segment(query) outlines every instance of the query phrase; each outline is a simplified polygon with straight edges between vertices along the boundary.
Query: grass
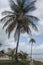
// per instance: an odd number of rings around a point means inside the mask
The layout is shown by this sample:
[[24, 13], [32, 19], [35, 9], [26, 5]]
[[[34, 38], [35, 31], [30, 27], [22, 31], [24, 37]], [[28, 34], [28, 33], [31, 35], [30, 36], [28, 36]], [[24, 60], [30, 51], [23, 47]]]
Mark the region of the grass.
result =
[[18, 61], [16, 62], [12, 61], [14, 62], [10, 61], [6, 60], [8, 61], [2, 60], [0, 61], [0, 65], [25, 65], [29, 63], [23, 63]]
[[[14, 62], [10, 61], [6, 60], [8, 61], [4, 60], [0, 60], [0, 65], [29, 65], [29, 62], [24, 63], [17, 61], [19, 62], [17, 62], [12, 61]], [[34, 61], [34, 65], [43, 65], [43, 63], [38, 61]]]
[[34, 65], [43, 65], [43, 63], [38, 61], [34, 61]]

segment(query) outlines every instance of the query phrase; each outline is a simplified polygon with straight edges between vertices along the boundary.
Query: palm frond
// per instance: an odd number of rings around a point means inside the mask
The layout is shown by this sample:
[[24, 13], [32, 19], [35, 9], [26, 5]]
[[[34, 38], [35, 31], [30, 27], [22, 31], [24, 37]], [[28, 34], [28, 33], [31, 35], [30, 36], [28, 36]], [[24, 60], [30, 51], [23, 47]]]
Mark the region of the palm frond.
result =
[[16, 25], [16, 21], [13, 22], [7, 27], [6, 32], [8, 32], [8, 38], [9, 38], [11, 33], [15, 27]]
[[25, 32], [27, 32], [29, 35], [31, 32], [30, 27], [25, 25], [23, 25]]
[[32, 21], [38, 22], [40, 20], [36, 17], [31, 15], [26, 15], [27, 18]]
[[7, 26], [8, 24], [8, 23], [12, 22], [13, 18], [9, 18], [11, 19], [7, 20], [8, 21], [4, 23], [6, 24], [3, 25], [3, 28]]
[[9, 0], [9, 2], [10, 6], [13, 11], [18, 12], [19, 11], [19, 7], [17, 6], [13, 0]]
[[31, 43], [31, 42], [34, 43], [36, 42], [34, 38], [32, 38], [28, 41]]
[[16, 17], [13, 15], [8, 15], [4, 17], [0, 20], [2, 22], [4, 22], [11, 17], [15, 17], [14, 18]]
[[3, 10], [2, 15], [10, 15], [14, 14], [14, 15], [16, 14], [10, 11], [4, 11]]
[[18, 5], [21, 7], [23, 7], [24, 4], [26, 0], [17, 0]]
[[25, 32], [29, 33], [30, 35], [31, 31], [27, 20], [27, 18], [24, 18], [22, 22], [23, 27]]
[[34, 1], [33, 1], [28, 5], [24, 8], [24, 12], [26, 13], [27, 12], [32, 11], [36, 9], [35, 4], [36, 0]]
[[32, 23], [29, 25], [33, 27], [32, 28], [36, 31], [38, 31], [38, 30], [37, 26], [33, 23]]
[[37, 18], [37, 17], [29, 15], [26, 16], [29, 26], [30, 25], [35, 31], [39, 31], [38, 30], [36, 23], [38, 22], [35, 22], [40, 20]]

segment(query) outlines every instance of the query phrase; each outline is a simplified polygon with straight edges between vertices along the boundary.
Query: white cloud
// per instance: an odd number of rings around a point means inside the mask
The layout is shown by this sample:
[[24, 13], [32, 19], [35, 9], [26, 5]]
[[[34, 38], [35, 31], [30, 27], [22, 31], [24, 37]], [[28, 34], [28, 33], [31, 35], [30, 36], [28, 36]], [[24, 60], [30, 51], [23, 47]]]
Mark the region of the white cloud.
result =
[[40, 50], [41, 48], [43, 51], [43, 44], [41, 44], [35, 48], [38, 49]]
[[8, 7], [8, 0], [3, 0], [5, 1], [1, 0], [0, 1], [0, 9], [2, 9]]
[[21, 34], [21, 36], [26, 37], [27, 39], [28, 35], [27, 33], [23, 33], [25, 34]]
[[39, 24], [43, 26], [43, 21], [41, 20]]
[[20, 42], [19, 49], [17, 50], [21, 51], [19, 50], [26, 52], [30, 52], [30, 45], [26, 45], [25, 42]]
[[27, 38], [28, 43], [30, 39], [31, 38]]
[[36, 5], [37, 9], [31, 14], [39, 18], [40, 20], [38, 23], [38, 27], [39, 25], [38, 29], [39, 27], [39, 33], [33, 31], [33, 34], [39, 35], [43, 34], [43, 29], [42, 31], [43, 27], [43, 0], [37, 0]]

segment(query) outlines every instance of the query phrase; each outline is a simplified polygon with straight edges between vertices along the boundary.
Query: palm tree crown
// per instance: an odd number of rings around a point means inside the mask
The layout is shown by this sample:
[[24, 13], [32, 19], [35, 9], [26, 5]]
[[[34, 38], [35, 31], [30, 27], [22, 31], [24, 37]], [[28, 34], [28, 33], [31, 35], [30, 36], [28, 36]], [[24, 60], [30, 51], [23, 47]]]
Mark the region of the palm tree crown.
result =
[[[34, 20], [38, 21], [38, 18], [34, 16], [31, 16], [31, 15], [26, 15], [27, 12], [30, 12], [30, 9], [32, 12], [35, 9], [34, 3], [37, 1], [35, 0], [30, 3], [30, 4], [27, 5], [27, 6], [24, 6], [25, 5], [26, 0], [17, 0], [17, 4], [15, 4], [15, 2], [13, 0], [9, 0], [10, 6], [12, 11], [5, 11], [1, 13], [3, 14], [6, 15], [5, 17], [1, 19], [2, 22], [4, 21], [5, 23], [3, 27], [3, 28], [6, 27], [8, 25], [7, 29], [6, 29], [6, 32], [8, 32], [8, 35], [10, 37], [10, 34], [14, 29], [16, 27], [15, 35], [14, 36], [15, 38], [17, 38], [16, 36], [18, 36], [18, 33], [20, 31], [20, 32], [27, 32], [27, 33], [30, 33], [32, 31], [30, 30], [30, 26], [32, 26], [33, 28], [34, 29], [37, 30], [37, 26], [34, 24], [35, 21]], [[33, 21], [34, 21], [34, 22]], [[8, 24], [9, 24], [9, 25]], [[17, 26], [17, 27], [16, 26]]]
[[35, 43], [36, 42], [35, 39], [31, 38], [29, 42]]

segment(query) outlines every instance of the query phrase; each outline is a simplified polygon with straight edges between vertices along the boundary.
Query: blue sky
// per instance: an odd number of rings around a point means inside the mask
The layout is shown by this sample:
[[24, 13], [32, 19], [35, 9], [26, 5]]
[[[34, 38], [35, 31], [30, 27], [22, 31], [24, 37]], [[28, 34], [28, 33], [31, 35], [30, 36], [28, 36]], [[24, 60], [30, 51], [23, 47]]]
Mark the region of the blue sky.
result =
[[[43, 53], [43, 0], [37, 0], [36, 5], [37, 9], [33, 12], [31, 14], [38, 17], [40, 20], [38, 23], [38, 26], [39, 32], [34, 32], [36, 31], [32, 30], [32, 37], [35, 38], [36, 42], [36, 44], [33, 44], [33, 53], [39, 53]], [[6, 31], [2, 29], [2, 24], [0, 24], [0, 42], [4, 43], [3, 44], [3, 45], [0, 49], [3, 49], [1, 48], [6, 49], [9, 47], [14, 48], [16, 46], [16, 42], [14, 42], [13, 33], [11, 35], [10, 39], [8, 39], [6, 33], [4, 32]], [[20, 50], [24, 50], [22, 51], [26, 50], [25, 51], [30, 53], [30, 49], [31, 47], [29, 41], [29, 40], [31, 37], [29, 34], [28, 36], [26, 32], [25, 34], [21, 34], [20, 36], [19, 49]], [[0, 1], [0, 19], [2, 17], [1, 12], [5, 10], [10, 10], [10, 9], [9, 5], [8, 0], [3, 0], [5, 1], [1, 0]], [[37, 52], [37, 51], [38, 51], [39, 52]]]

